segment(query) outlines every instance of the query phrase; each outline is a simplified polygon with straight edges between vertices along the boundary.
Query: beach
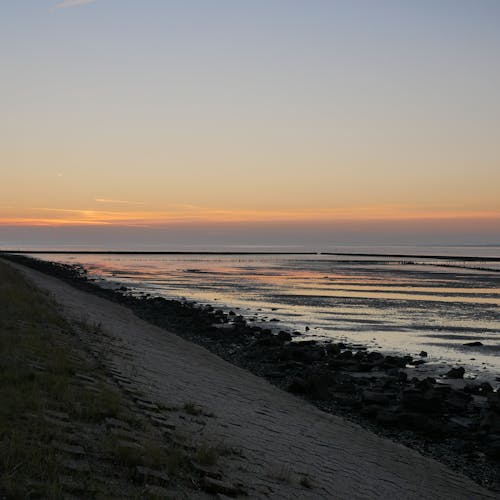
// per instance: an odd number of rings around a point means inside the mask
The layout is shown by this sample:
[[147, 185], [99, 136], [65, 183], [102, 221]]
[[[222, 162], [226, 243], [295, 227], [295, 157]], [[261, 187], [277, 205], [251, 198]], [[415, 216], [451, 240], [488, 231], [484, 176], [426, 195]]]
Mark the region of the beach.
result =
[[[22, 267], [23, 272], [39, 287], [49, 292], [68, 318], [98, 325], [105, 336], [91, 335], [83, 339], [91, 350], [105, 353], [105, 362], [113, 375], [144, 394], [144, 399], [162, 407], [189, 405], [199, 409], [195, 418], [175, 418], [175, 426], [200, 440], [223, 444], [239, 453], [225, 457], [224, 472], [232, 484], [242, 484], [249, 498], [384, 498], [391, 496], [398, 498], [495, 498], [496, 494], [482, 488], [462, 475], [433, 460], [392, 441], [379, 437], [355, 424], [318, 410], [303, 400], [286, 393], [247, 371], [228, 363], [205, 349], [141, 320], [124, 306], [75, 288], [57, 279]], [[212, 415], [216, 417], [197, 418], [201, 415]]]
[[[500, 248], [453, 248], [443, 249], [440, 259], [433, 255], [370, 256], [317, 254], [148, 254], [137, 253], [101, 254], [30, 254], [34, 258], [80, 266], [84, 269], [88, 278], [103, 287], [118, 289], [125, 286], [127, 293], [138, 297], [146, 295], [190, 302], [243, 316], [247, 323], [274, 331], [286, 330], [298, 334], [298, 339], [358, 344], [386, 353], [415, 356], [424, 350], [427, 354], [423, 364], [414, 368], [419, 377], [438, 376], [449, 366], [464, 366], [466, 380], [496, 384], [495, 378], [500, 376], [500, 260], [491, 256]], [[426, 248], [419, 250], [434, 253], [440, 249]]]

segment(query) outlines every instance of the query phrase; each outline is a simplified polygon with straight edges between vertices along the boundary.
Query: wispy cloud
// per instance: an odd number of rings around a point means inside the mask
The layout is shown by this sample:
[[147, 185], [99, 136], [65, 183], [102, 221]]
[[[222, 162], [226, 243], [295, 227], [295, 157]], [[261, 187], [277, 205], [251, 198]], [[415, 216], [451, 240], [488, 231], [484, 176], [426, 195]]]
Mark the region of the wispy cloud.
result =
[[179, 225], [228, 224], [309, 224], [325, 224], [350, 225], [357, 223], [362, 225], [379, 224], [425, 224], [450, 226], [450, 224], [472, 227], [476, 225], [488, 225], [497, 227], [500, 220], [500, 211], [463, 211], [445, 210], [439, 211], [418, 209], [410, 207], [386, 206], [331, 208], [303, 210], [253, 210], [205, 208], [200, 207], [195, 211], [189, 205], [182, 208], [163, 210], [142, 210], [119, 207], [102, 210], [52, 208], [35, 208], [19, 210], [4, 208], [0, 214], [0, 227], [5, 225], [28, 226], [96, 226], [153, 227]]
[[55, 8], [65, 8], [74, 7], [82, 5], [96, 2], [98, 0], [63, 0], [55, 5]]
[[142, 205], [146, 204], [144, 202], [140, 202], [123, 200], [116, 199], [100, 198], [96, 198], [95, 201], [99, 203], [116, 204], [138, 205]]

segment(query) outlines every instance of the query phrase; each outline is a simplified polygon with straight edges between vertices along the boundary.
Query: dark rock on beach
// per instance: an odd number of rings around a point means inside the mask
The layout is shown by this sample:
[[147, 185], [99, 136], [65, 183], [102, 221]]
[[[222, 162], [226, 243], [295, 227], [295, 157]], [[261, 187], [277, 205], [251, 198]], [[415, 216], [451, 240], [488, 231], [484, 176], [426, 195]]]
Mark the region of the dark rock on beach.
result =
[[445, 375], [447, 378], [454, 379], [461, 379], [463, 378], [465, 373], [465, 369], [463, 367], [459, 367], [457, 368], [453, 368], [448, 371]]

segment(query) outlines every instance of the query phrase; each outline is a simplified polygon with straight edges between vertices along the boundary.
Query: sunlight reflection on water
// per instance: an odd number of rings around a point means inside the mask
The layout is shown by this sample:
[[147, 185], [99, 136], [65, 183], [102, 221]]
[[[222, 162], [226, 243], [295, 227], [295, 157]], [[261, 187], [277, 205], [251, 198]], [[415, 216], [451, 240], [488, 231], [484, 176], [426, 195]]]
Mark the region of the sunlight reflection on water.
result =
[[[429, 351], [430, 362], [448, 361], [468, 366], [474, 376], [487, 373], [489, 377], [500, 373], [500, 273], [455, 267], [443, 266], [421, 259], [418, 265], [402, 263], [395, 259], [349, 259], [330, 256], [189, 255], [62, 255], [43, 255], [46, 260], [83, 264], [92, 276], [130, 287], [134, 292], [192, 300], [202, 304], [208, 303], [223, 309], [236, 309], [254, 324], [265, 325], [274, 329], [287, 328], [301, 332], [309, 338], [336, 338], [368, 344], [371, 348], [416, 354], [423, 350]], [[483, 341], [483, 347], [463, 347], [464, 342]]]

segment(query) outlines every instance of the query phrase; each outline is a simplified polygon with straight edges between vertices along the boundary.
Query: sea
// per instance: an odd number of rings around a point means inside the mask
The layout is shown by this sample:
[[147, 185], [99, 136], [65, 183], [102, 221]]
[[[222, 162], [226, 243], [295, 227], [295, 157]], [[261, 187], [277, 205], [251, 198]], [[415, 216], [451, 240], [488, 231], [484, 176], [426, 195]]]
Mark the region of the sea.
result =
[[165, 297], [194, 302], [243, 315], [250, 323], [277, 331], [284, 330], [296, 333], [295, 340], [343, 341], [388, 353], [403, 353], [418, 357], [424, 352], [426, 363], [416, 369], [422, 375], [439, 376], [449, 366], [463, 366], [466, 370], [465, 378], [493, 382], [497, 387], [500, 380], [500, 246], [434, 247], [349, 247], [335, 247], [328, 253], [287, 254], [237, 253], [99, 254], [58, 253], [32, 254], [35, 258], [65, 263], [82, 265], [101, 286], [115, 288], [125, 286], [133, 294]]

